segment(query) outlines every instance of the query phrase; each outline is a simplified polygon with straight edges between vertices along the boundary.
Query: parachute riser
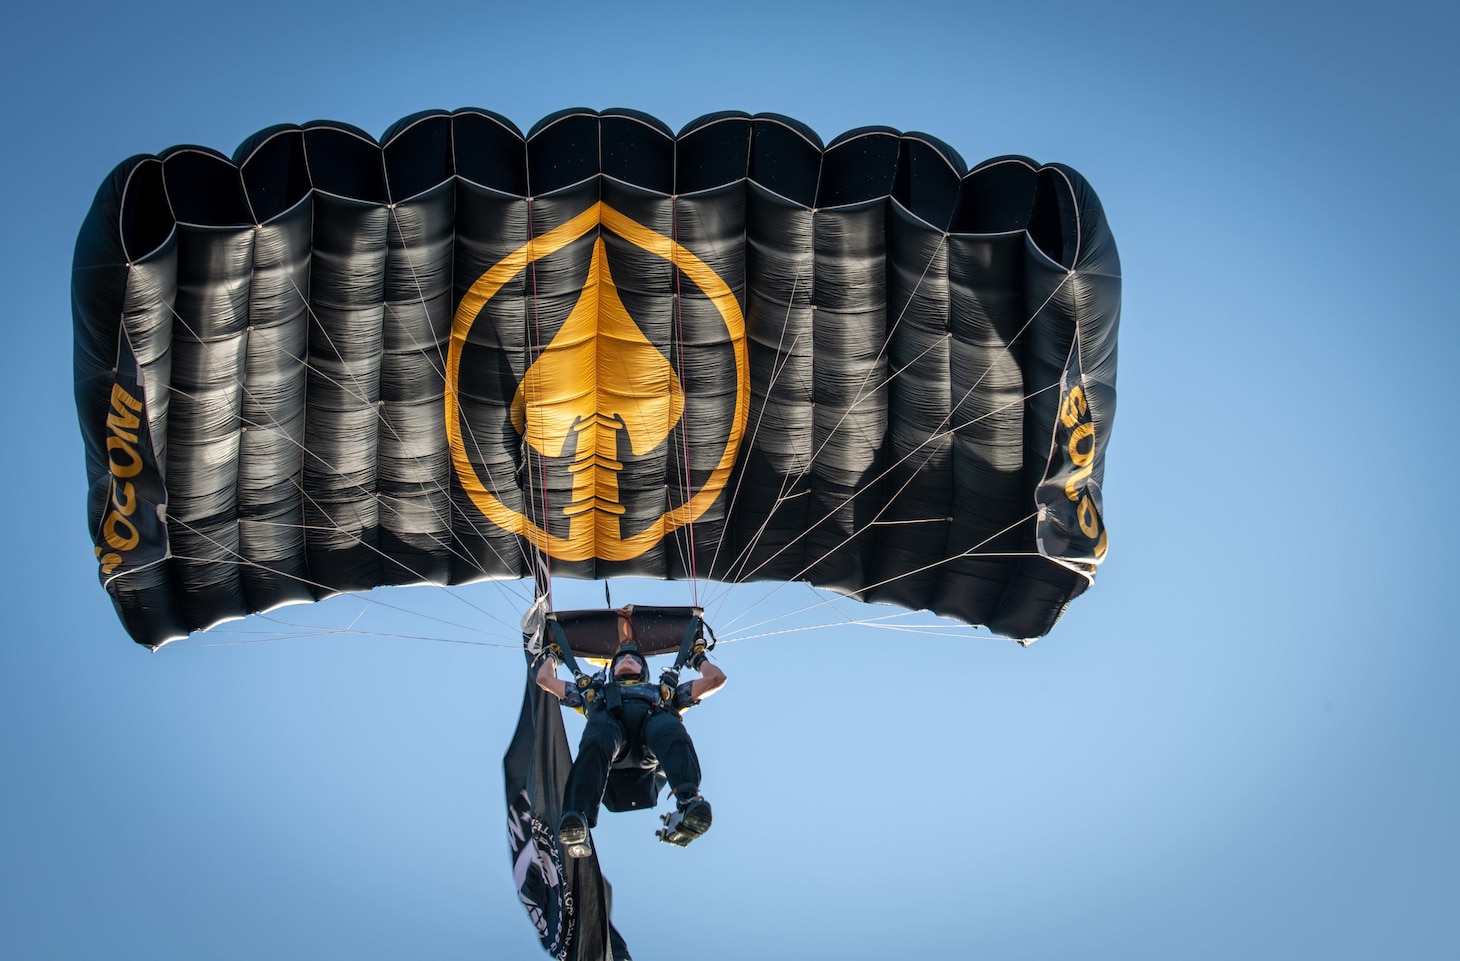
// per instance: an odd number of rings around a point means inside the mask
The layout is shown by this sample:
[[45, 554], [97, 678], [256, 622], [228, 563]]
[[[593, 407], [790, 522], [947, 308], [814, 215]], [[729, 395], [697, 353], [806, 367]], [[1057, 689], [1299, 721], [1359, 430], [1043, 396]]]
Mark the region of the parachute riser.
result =
[[544, 654], [555, 658], [570, 670], [580, 690], [587, 686], [589, 676], [582, 671], [575, 659], [564, 628], [555, 618], [549, 617], [546, 622], [549, 628], [549, 635], [544, 646]]
[[[702, 661], [705, 654], [715, 646], [715, 638], [712, 630], [702, 617], [696, 615], [688, 624], [674, 664], [671, 669], [676, 675], [686, 665], [697, 668]], [[704, 642], [706, 631], [709, 635], [709, 643]]]

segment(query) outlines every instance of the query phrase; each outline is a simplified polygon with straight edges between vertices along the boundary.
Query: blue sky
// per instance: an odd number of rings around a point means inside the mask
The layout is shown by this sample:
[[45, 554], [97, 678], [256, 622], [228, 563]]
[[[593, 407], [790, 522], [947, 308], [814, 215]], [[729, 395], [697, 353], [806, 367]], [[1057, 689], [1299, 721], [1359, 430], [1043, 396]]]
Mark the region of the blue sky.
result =
[[[84, 465], [71, 397], [69, 274], [73, 239], [100, 179], [123, 157], [193, 142], [228, 151], [257, 128], [325, 116], [378, 132], [425, 107], [486, 106], [526, 126], [564, 106], [635, 106], [677, 126], [716, 108], [789, 113], [829, 137], [867, 123], [932, 132], [973, 161], [1010, 152], [1076, 166], [1100, 193], [1120, 247], [1125, 279], [1118, 420], [1109, 452], [1105, 505], [1112, 547], [1095, 588], [1037, 645], [843, 628], [761, 637], [721, 648], [731, 687], [691, 716], [717, 818], [714, 832], [682, 852], [653, 842], [651, 815], [623, 815], [597, 832], [621, 927], [641, 960], [693, 951], [699, 958], [1322, 958], [1437, 957], [1453, 949], [1460, 864], [1460, 656], [1445, 608], [1454, 538], [1455, 406], [1446, 373], [1456, 353], [1458, 220], [1455, 14], [1439, 3], [1131, 5], [742, 4], [704, 12], [685, 4], [88, 4], [7, 13], [0, 181], [8, 185], [0, 262], [10, 346], [0, 360], [11, 394], [0, 496], [10, 512], [2, 564], [9, 640], [0, 650], [0, 940], [10, 957], [28, 959], [540, 957], [510, 882], [499, 762], [521, 699], [521, 662], [498, 619], [515, 622], [523, 587], [393, 591], [367, 612], [381, 633], [451, 635], [470, 644], [355, 634], [258, 643], [208, 635], [150, 655], [127, 640], [98, 584], [86, 529]], [[614, 602], [684, 599], [673, 587], [614, 583]], [[566, 585], [559, 607], [598, 604], [598, 585]], [[359, 603], [319, 605], [320, 624], [349, 625]], [[828, 608], [777, 623], [824, 623]]]

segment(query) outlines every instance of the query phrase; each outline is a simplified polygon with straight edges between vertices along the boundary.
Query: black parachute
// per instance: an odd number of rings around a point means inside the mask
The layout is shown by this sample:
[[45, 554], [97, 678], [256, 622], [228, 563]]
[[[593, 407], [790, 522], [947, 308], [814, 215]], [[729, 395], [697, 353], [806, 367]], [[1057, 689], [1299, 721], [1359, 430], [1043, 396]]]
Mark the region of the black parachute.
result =
[[103, 182], [77, 241], [73, 277], [76, 392], [90, 483], [89, 518], [104, 581], [131, 636], [150, 647], [246, 613], [380, 585], [543, 576], [802, 580], [865, 600], [929, 609], [1019, 639], [1042, 636], [1090, 582], [1106, 547], [1100, 488], [1113, 419], [1120, 284], [1117, 250], [1095, 193], [1073, 169], [1007, 155], [972, 168], [936, 138], [874, 126], [845, 133], [826, 146], [804, 125], [779, 115], [709, 114], [675, 134], [654, 118], [628, 110], [558, 112], [524, 135], [487, 110], [423, 113], [397, 122], [380, 141], [339, 122], [273, 127], [248, 139], [231, 158], [194, 146], [128, 159]]

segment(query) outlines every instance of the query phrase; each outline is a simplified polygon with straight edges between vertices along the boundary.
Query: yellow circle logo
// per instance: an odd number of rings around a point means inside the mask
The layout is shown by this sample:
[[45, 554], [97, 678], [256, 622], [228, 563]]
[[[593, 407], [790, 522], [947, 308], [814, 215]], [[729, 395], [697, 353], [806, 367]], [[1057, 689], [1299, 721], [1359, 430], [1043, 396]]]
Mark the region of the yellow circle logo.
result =
[[[682, 245], [599, 202], [564, 224], [532, 239], [481, 275], [462, 299], [454, 316], [446, 373], [446, 426], [456, 474], [468, 496], [484, 517], [505, 531], [518, 534], [555, 559], [624, 561], [636, 558], [677, 530], [698, 520], [723, 492], [736, 461], [748, 416], [750, 390], [744, 317], [732, 290], [715, 271]], [[725, 324], [734, 358], [736, 380], [735, 407], [722, 455], [703, 486], [632, 534], [624, 535], [618, 484], [620, 439], [634, 455], [645, 455], [665, 443], [686, 412], [686, 400], [677, 371], [636, 325], [613, 283], [602, 238], [595, 240], [587, 277], [573, 311], [520, 380], [510, 406], [511, 421], [518, 433], [542, 459], [572, 458], [563, 468], [571, 477], [571, 495], [542, 509], [556, 524], [541, 523], [506, 505], [483, 481], [463, 439], [458, 389], [468, 336], [479, 315], [504, 286], [534, 263], [553, 254], [596, 229], [602, 229], [671, 264], [706, 296]]]

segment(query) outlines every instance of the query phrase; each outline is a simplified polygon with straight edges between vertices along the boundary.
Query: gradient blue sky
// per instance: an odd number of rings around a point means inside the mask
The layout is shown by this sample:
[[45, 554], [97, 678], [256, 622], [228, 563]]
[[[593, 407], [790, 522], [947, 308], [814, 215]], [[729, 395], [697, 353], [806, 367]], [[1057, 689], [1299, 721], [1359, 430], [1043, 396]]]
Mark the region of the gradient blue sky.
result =
[[[1075, 165], [1103, 197], [1125, 273], [1119, 414], [1108, 463], [1105, 510], [1113, 545], [1096, 587], [1036, 646], [848, 628], [785, 634], [722, 647], [730, 688], [691, 716], [718, 819], [711, 835], [682, 852], [653, 842], [651, 815], [623, 815], [597, 833], [620, 924], [638, 958], [806, 958], [971, 957], [1021, 959], [1440, 958], [1455, 949], [1460, 888], [1460, 659], [1445, 600], [1455, 541], [1456, 406], [1448, 374], [1457, 349], [1456, 13], [1442, 3], [1170, 4], [787, 3], [693, 4], [84, 3], [7, 12], [3, 81], [5, 218], [0, 247], [9, 402], [0, 499], [10, 510], [0, 568], [8, 638], [0, 653], [0, 952], [15, 959], [466, 959], [542, 957], [510, 883], [499, 762], [521, 699], [521, 661], [502, 622], [515, 623], [522, 587], [397, 591], [381, 599], [419, 613], [367, 612], [377, 631], [457, 637], [468, 644], [358, 634], [211, 647], [209, 635], [150, 655], [126, 639], [97, 580], [84, 517], [85, 479], [71, 393], [69, 277], [73, 237], [102, 177], [125, 156], [192, 142], [228, 150], [266, 124], [328, 117], [381, 133], [396, 118], [428, 107], [487, 106], [526, 126], [562, 106], [634, 106], [677, 126], [717, 108], [787, 112], [829, 137], [867, 123], [930, 131], [974, 161], [1008, 152]], [[614, 583], [614, 601], [684, 601], [680, 587]], [[598, 586], [567, 586], [559, 607], [596, 605]], [[320, 604], [322, 623], [350, 624], [359, 603]], [[790, 628], [838, 616], [827, 608], [779, 620]]]

